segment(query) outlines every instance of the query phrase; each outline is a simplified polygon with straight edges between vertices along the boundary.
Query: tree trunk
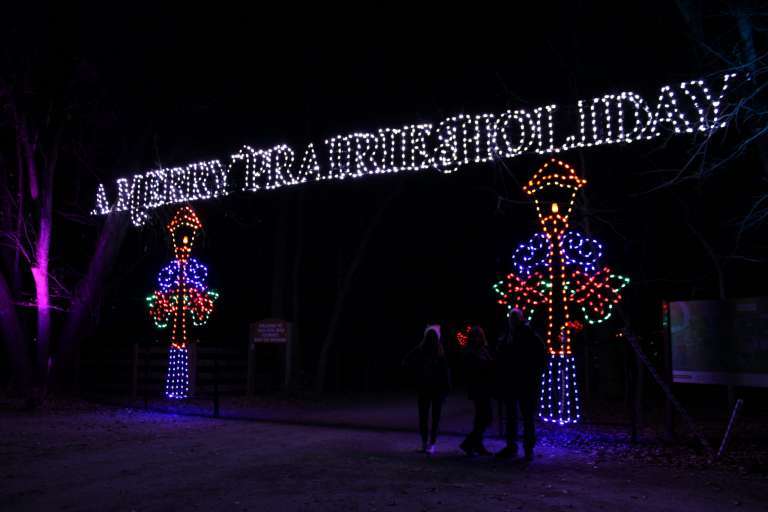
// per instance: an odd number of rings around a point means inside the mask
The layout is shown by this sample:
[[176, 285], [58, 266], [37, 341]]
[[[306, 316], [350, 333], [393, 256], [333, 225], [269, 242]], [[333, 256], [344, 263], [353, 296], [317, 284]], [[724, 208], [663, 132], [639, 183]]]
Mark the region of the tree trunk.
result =
[[[736, 21], [745, 56], [747, 61], [744, 65], [754, 77], [758, 72], [758, 65], [759, 59], [757, 50], [755, 46], [753, 24], [750, 15], [742, 8], [738, 8], [735, 14]], [[768, 149], [767, 144], [768, 138], [764, 135], [754, 142], [765, 174], [768, 174]], [[758, 84], [753, 82], [755, 88], [760, 87]]]
[[97, 244], [86, 274], [77, 287], [70, 303], [70, 309], [58, 340], [57, 361], [55, 376], [56, 388], [63, 389], [70, 388], [76, 381], [79, 349], [82, 335], [85, 329], [88, 317], [96, 314], [105, 278], [115, 259], [120, 247], [127, 228], [127, 219], [121, 215], [113, 213], [108, 216], [101, 231]]
[[[36, 357], [36, 384], [43, 396], [46, 392], [49, 366], [51, 323], [49, 298], [48, 277], [48, 262], [47, 253], [40, 249], [36, 258], [36, 264], [31, 270], [34, 278], [37, 316]], [[40, 241], [38, 247], [43, 247], [48, 244]]]
[[715, 252], [712, 246], [702, 234], [696, 229], [691, 221], [687, 217], [687, 212], [686, 215], [686, 223], [693, 234], [699, 241], [705, 249], [712, 262], [717, 275], [718, 297], [721, 301], [726, 299], [725, 275], [723, 268], [723, 264], [721, 260]]
[[297, 369], [300, 369], [301, 354], [300, 331], [299, 325], [300, 315], [300, 273], [302, 265], [303, 245], [303, 214], [304, 188], [297, 193], [296, 199], [295, 220], [295, 230], [296, 240], [293, 253], [294, 255], [292, 273], [291, 311], [293, 328], [290, 341], [291, 345], [289, 355], [290, 359], [289, 364], [293, 370], [288, 377], [288, 387], [294, 387], [297, 382]]
[[290, 202], [282, 200], [279, 207], [277, 223], [273, 239], [273, 257], [272, 286], [271, 317], [283, 319], [285, 315], [285, 293], [287, 282], [287, 261], [286, 257], [288, 240], [289, 210]]
[[[48, 380], [50, 348], [51, 326], [49, 280], [49, 257], [51, 233], [50, 197], [44, 201], [42, 209], [37, 243], [35, 251], [35, 264], [31, 269], [35, 286], [35, 295], [37, 314], [37, 356], [36, 361], [38, 377], [38, 385], [45, 396]], [[50, 195], [53, 191], [46, 191], [45, 197]]]
[[16, 311], [12, 295], [4, 276], [0, 273], [0, 336], [4, 339], [11, 365], [12, 389], [15, 388], [23, 397], [27, 395], [29, 382], [29, 364], [27, 348]]
[[318, 362], [315, 388], [318, 393], [322, 393], [325, 388], [329, 356], [335, 340], [340, 318], [346, 301], [346, 297], [351, 287], [355, 274], [363, 259], [369, 242], [375, 229], [382, 219], [386, 210], [398, 192], [396, 191], [387, 196], [366, 228], [360, 240], [351, 263], [345, 274], [335, 301], [326, 336], [323, 342]]

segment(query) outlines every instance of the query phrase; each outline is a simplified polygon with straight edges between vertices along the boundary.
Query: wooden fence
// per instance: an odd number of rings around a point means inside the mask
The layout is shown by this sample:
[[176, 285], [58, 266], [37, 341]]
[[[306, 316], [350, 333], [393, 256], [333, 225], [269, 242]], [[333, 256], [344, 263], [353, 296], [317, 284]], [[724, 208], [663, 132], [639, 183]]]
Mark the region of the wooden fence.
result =
[[[81, 361], [81, 386], [83, 391], [111, 395], [127, 395], [133, 398], [145, 396], [160, 396], [163, 392], [167, 368], [168, 350], [166, 346], [156, 346], [146, 347], [135, 344], [131, 347], [119, 348], [91, 353]], [[192, 396], [205, 397], [213, 395], [214, 385], [218, 383], [218, 392], [223, 395], [245, 395], [248, 379], [248, 362], [246, 349], [238, 350], [227, 347], [200, 346], [191, 343], [189, 351], [190, 367], [190, 391]]]

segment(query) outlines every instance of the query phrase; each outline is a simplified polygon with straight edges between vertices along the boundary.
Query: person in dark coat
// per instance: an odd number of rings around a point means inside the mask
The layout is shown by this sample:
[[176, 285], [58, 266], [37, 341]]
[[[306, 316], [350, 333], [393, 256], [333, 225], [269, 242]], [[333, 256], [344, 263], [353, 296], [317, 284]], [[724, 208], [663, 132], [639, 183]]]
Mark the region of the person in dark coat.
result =
[[526, 461], [532, 460], [535, 441], [535, 420], [541, 376], [546, 364], [546, 346], [525, 321], [521, 310], [514, 309], [509, 312], [506, 334], [502, 337], [497, 350], [497, 376], [496, 380], [497, 394], [507, 412], [506, 447], [496, 454], [501, 458], [517, 456], [518, 447], [518, 407], [523, 424], [523, 443]]
[[[418, 395], [419, 429], [422, 443], [420, 452], [434, 454], [437, 439], [443, 403], [451, 385], [451, 378], [449, 365], [440, 338], [439, 326], [427, 326], [421, 343], [410, 352], [403, 361], [403, 365], [408, 367], [414, 373]], [[431, 429], [428, 428], [430, 409], [432, 414]]]
[[478, 454], [483, 455], [490, 455], [489, 451], [483, 446], [483, 439], [485, 431], [492, 421], [491, 397], [493, 385], [493, 359], [489, 350], [484, 331], [480, 326], [474, 326], [470, 331], [467, 346], [466, 362], [468, 398], [473, 402], [474, 412], [473, 429], [459, 447], [468, 455]]

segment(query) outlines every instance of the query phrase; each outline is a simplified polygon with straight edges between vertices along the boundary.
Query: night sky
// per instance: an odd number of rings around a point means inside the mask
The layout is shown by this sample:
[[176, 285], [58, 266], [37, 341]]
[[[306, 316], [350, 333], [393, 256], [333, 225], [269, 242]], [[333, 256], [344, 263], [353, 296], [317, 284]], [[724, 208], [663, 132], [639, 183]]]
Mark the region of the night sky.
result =
[[[697, 45], [674, 1], [625, 3], [537, 2], [526, 7], [479, 5], [470, 14], [445, 2], [422, 8], [391, 3], [358, 3], [346, 8], [236, 6], [179, 4], [174, 7], [145, 4], [58, 6], [44, 12], [20, 11], [5, 34], [6, 51], [35, 57], [52, 89], [74, 71], [88, 79], [83, 95], [98, 106], [98, 121], [84, 127], [85, 139], [96, 149], [87, 164], [70, 162], [70, 172], [84, 176], [61, 208], [81, 215], [91, 210], [96, 184], [140, 171], [227, 156], [244, 144], [260, 148], [286, 142], [296, 149], [338, 134], [420, 122], [437, 122], [449, 114], [491, 112], [549, 104], [574, 105], [578, 99], [632, 89], [651, 99], [661, 85], [707, 76], [727, 66]], [[373, 230], [342, 310], [335, 353], [341, 388], [396, 386], [395, 367], [429, 320], [453, 326], [477, 321], [494, 333], [499, 314], [489, 286], [510, 268], [511, 251], [537, 229], [534, 209], [524, 198], [520, 187], [545, 159], [533, 154], [494, 164], [466, 165], [450, 177], [433, 171], [291, 187], [276, 191], [242, 194], [194, 205], [207, 229], [196, 256], [210, 266], [210, 284], [222, 292], [219, 308], [204, 338], [209, 342], [245, 347], [249, 322], [277, 314], [298, 322], [303, 366], [311, 374], [342, 279], [369, 224], [383, 204], [385, 210]], [[706, 180], [692, 180], [660, 191], [648, 192], [691, 159], [694, 138], [681, 137], [562, 153], [588, 181], [589, 208], [576, 211], [574, 225], [606, 243], [605, 262], [632, 279], [624, 311], [643, 334], [657, 330], [661, 300], [717, 299], [718, 285], [712, 258], [698, 236], [703, 237], [725, 261], [726, 294], [732, 298], [765, 294], [764, 264], [747, 261], [765, 254], [764, 228], [751, 229], [735, 242], [738, 224], [766, 184], [750, 152]], [[144, 343], [157, 338], [144, 311], [144, 296], [154, 288], [154, 275], [172, 256], [163, 225], [174, 209], [160, 209], [146, 227], [130, 228], [109, 281], [98, 328], [85, 347]], [[74, 269], [84, 264], [101, 220], [87, 226], [64, 221], [56, 234], [58, 257]], [[704, 20], [705, 30], [723, 40], [734, 37], [715, 15]], [[592, 339], [610, 339], [618, 323], [591, 332]], [[739, 134], [730, 132], [714, 138], [716, 148]], [[66, 176], [60, 185], [71, 192]]]

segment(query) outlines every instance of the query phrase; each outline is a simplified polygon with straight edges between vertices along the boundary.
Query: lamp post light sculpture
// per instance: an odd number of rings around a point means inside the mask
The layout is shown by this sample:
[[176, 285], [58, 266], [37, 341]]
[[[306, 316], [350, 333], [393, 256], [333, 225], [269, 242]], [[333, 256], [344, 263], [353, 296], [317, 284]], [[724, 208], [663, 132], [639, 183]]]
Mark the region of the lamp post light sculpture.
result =
[[613, 306], [621, 300], [621, 291], [629, 282], [629, 278], [613, 273], [608, 267], [600, 265], [602, 246], [599, 242], [569, 228], [569, 220], [578, 191], [587, 184], [585, 179], [579, 177], [571, 166], [553, 158], [541, 167], [523, 189], [534, 201], [541, 229], [527, 241], [518, 246], [512, 258], [514, 271], [493, 286], [499, 303], [507, 307], [507, 311], [518, 307], [530, 321], [537, 314], [545, 314], [546, 344], [549, 356], [547, 366], [542, 376], [539, 414], [543, 420], [560, 424], [575, 423], [581, 418], [574, 358], [571, 345], [571, 332], [581, 327], [581, 322], [572, 320], [573, 312], [580, 310], [587, 323], [594, 324], [607, 320], [611, 315]]
[[220, 294], [207, 288], [208, 269], [204, 264], [190, 256], [196, 235], [203, 226], [192, 208], [186, 205], [178, 210], [167, 227], [172, 241], [175, 259], [165, 266], [158, 274], [157, 279], [158, 289], [146, 298], [149, 314], [157, 328], [163, 329], [171, 325], [168, 372], [166, 379], [165, 396], [174, 399], [182, 399], [189, 397], [189, 379], [188, 334], [190, 321], [193, 327], [204, 326], [214, 308], [214, 302]]

